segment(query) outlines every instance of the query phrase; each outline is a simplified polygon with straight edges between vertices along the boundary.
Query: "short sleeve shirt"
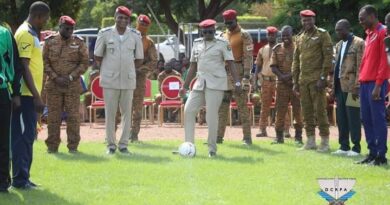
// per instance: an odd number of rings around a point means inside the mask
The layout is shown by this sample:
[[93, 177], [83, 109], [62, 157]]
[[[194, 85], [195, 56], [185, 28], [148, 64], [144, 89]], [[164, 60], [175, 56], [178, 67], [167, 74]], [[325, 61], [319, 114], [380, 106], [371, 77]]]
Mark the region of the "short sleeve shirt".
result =
[[[29, 67], [35, 85], [38, 92], [41, 92], [42, 88], [43, 80], [43, 75], [44, 69], [42, 53], [42, 47], [40, 43], [39, 36], [29, 23], [25, 22], [17, 29], [15, 34], [15, 38], [18, 48], [19, 54], [21, 58], [26, 58], [30, 60]], [[26, 83], [22, 79], [21, 92], [21, 96], [32, 96], [32, 94], [28, 88], [27, 89]]]

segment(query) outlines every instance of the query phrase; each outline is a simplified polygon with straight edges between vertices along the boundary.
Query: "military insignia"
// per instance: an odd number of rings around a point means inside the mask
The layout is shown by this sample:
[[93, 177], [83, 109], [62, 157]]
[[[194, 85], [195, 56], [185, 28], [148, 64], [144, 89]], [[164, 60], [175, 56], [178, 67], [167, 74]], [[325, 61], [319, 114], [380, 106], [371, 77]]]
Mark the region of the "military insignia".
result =
[[79, 44], [78, 46], [74, 41], [72, 44], [71, 42], [70, 48], [74, 48], [73, 49], [79, 48]]
[[233, 49], [231, 47], [229, 43], [227, 46], [227, 50], [230, 51]]
[[311, 37], [312, 40], [316, 40], [320, 37]]
[[246, 46], [247, 51], [249, 51], [253, 50], [253, 45], [250, 45]]
[[352, 189], [356, 182], [356, 179], [343, 178], [328, 178], [330, 179], [324, 178], [326, 179], [322, 178], [317, 180], [319, 184], [321, 189], [322, 190], [318, 192], [319, 195], [331, 204], [345, 204], [345, 200], [346, 201], [352, 197], [356, 192], [352, 190]]

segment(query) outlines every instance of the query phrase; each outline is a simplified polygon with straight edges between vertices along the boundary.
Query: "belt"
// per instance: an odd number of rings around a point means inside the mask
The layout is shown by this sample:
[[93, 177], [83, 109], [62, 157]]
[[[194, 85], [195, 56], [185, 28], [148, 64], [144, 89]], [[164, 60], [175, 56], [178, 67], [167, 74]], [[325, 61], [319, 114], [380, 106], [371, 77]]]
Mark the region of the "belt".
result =
[[271, 81], [276, 81], [276, 77], [270, 76], [266, 76], [262, 75], [262, 79], [264, 80]]
[[238, 60], [240, 61], [234, 61], [234, 63], [242, 63], [242, 60]]

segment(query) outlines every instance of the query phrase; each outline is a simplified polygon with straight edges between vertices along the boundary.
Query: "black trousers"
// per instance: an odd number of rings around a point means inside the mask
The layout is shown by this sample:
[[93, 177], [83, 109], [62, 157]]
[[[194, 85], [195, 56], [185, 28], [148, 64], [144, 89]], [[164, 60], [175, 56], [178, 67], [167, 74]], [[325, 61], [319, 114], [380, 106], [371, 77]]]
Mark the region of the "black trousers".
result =
[[349, 139], [350, 137], [353, 144], [352, 150], [360, 154], [361, 148], [360, 142], [361, 140], [361, 127], [360, 108], [354, 107], [346, 106], [346, 104], [348, 93], [340, 91], [342, 90], [336, 87], [336, 96], [337, 106], [336, 115], [337, 123], [339, 134], [339, 139], [340, 149], [348, 152], [351, 148]]
[[0, 89], [0, 188], [5, 189], [3, 188], [8, 188], [11, 182], [10, 177], [10, 130], [11, 108], [11, 102], [9, 98], [9, 94], [7, 89]]

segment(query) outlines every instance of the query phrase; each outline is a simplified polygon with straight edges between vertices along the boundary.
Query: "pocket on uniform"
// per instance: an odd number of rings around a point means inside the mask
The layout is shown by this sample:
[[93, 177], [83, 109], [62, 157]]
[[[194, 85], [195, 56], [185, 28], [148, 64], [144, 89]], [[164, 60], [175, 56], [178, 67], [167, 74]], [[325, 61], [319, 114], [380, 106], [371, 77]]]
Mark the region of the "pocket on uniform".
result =
[[101, 74], [106, 77], [113, 78], [114, 76], [114, 72], [108, 71], [104, 72]]
[[128, 76], [129, 79], [135, 79], [136, 78], [135, 74], [129, 73]]

